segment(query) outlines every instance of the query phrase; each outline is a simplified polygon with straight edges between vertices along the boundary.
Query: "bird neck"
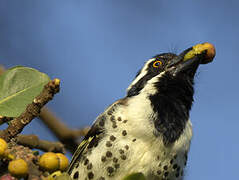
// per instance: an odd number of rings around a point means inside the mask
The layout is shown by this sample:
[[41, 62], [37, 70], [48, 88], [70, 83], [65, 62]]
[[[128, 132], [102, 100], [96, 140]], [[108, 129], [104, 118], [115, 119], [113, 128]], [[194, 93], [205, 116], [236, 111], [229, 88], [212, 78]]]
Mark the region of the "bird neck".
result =
[[163, 141], [166, 146], [174, 142], [179, 138], [182, 133], [189, 118], [189, 112], [191, 108], [193, 101], [193, 96], [194, 92], [193, 85], [193, 80], [182, 76], [175, 77], [165, 74], [158, 82], [154, 83], [155, 88], [157, 89], [157, 93], [153, 94], [148, 97], [151, 103], [153, 110], [157, 115], [154, 121], [154, 125], [158, 133], [163, 135]]

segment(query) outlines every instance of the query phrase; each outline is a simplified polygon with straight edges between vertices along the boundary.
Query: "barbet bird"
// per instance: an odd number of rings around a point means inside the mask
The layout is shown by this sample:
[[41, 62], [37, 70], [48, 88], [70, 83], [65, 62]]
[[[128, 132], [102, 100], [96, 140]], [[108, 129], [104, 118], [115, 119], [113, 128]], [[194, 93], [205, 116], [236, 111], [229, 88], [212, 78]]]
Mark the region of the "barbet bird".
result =
[[187, 161], [187, 155], [189, 150], [192, 133], [192, 126], [188, 116], [192, 105], [194, 91], [193, 87], [194, 81], [194, 76], [199, 65], [208, 63], [212, 61], [215, 55], [215, 49], [213, 45], [209, 43], [198, 44], [187, 49], [178, 55], [171, 53], [165, 53], [157, 55], [146, 62], [133, 81], [128, 88], [126, 97], [115, 102], [111, 105], [101, 114], [97, 118], [89, 131], [73, 156], [71, 163], [67, 172], [75, 180], [122, 180], [126, 175], [139, 172], [144, 174], [146, 180], [180, 180], [183, 176], [183, 171]]

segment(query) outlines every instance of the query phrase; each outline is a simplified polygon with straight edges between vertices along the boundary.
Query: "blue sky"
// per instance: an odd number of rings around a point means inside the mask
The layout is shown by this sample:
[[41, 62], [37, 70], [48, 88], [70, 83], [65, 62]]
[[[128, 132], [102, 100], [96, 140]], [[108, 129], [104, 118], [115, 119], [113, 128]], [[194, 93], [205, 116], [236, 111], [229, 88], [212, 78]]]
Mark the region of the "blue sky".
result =
[[[100, 0], [83, 1], [79, 0], [40, 0], [36, 1], [28, 0], [0, 0], [0, 63], [8, 67], [23, 65], [35, 68], [46, 73], [52, 78], [60, 78], [62, 83], [61, 91], [49, 105], [65, 123], [72, 127], [81, 127], [91, 124], [97, 115], [103, 111], [105, 107], [125, 95], [126, 89], [138, 70], [148, 58], [162, 52], [179, 52], [191, 46], [201, 42], [212, 42], [216, 48], [216, 57], [212, 63], [200, 67], [195, 80], [195, 100], [191, 114], [191, 120], [193, 124], [194, 134], [187, 167], [185, 180], [237, 179], [238, 175], [239, 146], [238, 139], [238, 129], [239, 125], [238, 114], [239, 87], [238, 82], [239, 73], [238, 68], [239, 13], [238, 9], [239, 4], [237, 0], [220, 1], [212, 0], [189, 1], [183, 0], [179, 1], [161, 0], [122, 0], [118, 1]], [[40, 122], [36, 120], [24, 130], [24, 134], [34, 133], [45, 139], [54, 140], [54, 138]]]

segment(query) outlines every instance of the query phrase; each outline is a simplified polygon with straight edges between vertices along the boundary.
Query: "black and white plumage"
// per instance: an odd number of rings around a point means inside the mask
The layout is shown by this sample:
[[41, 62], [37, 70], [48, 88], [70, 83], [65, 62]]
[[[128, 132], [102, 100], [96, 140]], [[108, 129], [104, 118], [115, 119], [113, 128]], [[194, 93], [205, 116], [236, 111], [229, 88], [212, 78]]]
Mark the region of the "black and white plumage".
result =
[[179, 55], [168, 53], [160, 54], [147, 61], [128, 88], [126, 97], [115, 102], [111, 105], [101, 114], [97, 118], [86, 136], [76, 151], [72, 159], [68, 172], [73, 179], [86, 180], [105, 180], [109, 179], [120, 180], [128, 174], [139, 172], [143, 173], [147, 180], [161, 180], [165, 179], [172, 180], [177, 180], [182, 179], [183, 171], [187, 161], [187, 154], [189, 150], [192, 133], [192, 127], [189, 118], [189, 112], [191, 108], [193, 100], [193, 83], [194, 75], [199, 65], [213, 59], [215, 52], [213, 45], [206, 43], [192, 47], [186, 50]]

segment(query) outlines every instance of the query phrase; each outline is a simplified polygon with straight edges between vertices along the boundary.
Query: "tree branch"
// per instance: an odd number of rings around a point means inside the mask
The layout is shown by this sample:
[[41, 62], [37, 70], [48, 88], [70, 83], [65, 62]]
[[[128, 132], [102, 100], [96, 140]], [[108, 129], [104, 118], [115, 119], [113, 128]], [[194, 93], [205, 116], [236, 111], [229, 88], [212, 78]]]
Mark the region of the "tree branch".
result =
[[45, 107], [43, 107], [41, 112], [40, 114], [40, 118], [43, 122], [60, 141], [61, 142], [65, 145], [65, 149], [66, 147], [72, 154], [75, 151], [78, 145], [78, 143], [77, 139], [79, 139], [79, 137], [85, 136], [89, 129], [88, 127], [81, 129], [77, 129], [75, 130], [68, 127], [63, 123], [62, 123], [60, 119], [55, 116], [52, 112]]
[[41, 140], [35, 135], [34, 134], [30, 135], [25, 135], [19, 134], [16, 139], [17, 144], [19, 144], [28, 147], [32, 149], [34, 148], [42, 150], [46, 152], [58, 152], [65, 153], [64, 146], [64, 145], [59, 142], [52, 142], [45, 140]]
[[59, 92], [59, 86], [60, 82], [59, 79], [54, 79], [47, 84], [39, 95], [34, 99], [32, 103], [27, 106], [25, 111], [19, 116], [13, 119], [10, 123], [7, 129], [3, 130], [0, 134], [0, 138], [2, 138], [6, 140], [8, 142], [11, 140], [9, 139], [16, 137], [17, 134], [21, 133], [24, 127], [32, 121], [35, 117], [39, 116], [41, 108], [48, 102], [52, 99], [55, 94]]

